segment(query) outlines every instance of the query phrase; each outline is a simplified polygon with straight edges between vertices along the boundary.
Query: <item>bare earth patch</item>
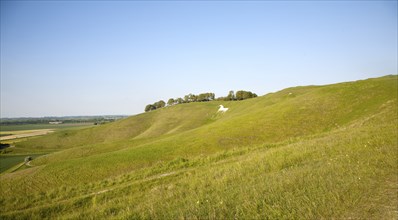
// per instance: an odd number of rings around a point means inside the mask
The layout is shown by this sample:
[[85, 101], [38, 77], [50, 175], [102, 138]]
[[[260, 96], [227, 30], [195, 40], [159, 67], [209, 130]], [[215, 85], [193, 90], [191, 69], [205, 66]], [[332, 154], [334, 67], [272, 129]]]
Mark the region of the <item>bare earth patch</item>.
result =
[[6, 136], [0, 137], [0, 141], [4, 140], [8, 140], [22, 138], [37, 136], [42, 135], [46, 135], [46, 134], [54, 132], [54, 130], [52, 129], [41, 129], [39, 130], [30, 130], [14, 132], [13, 133], [12, 135], [8, 135]]

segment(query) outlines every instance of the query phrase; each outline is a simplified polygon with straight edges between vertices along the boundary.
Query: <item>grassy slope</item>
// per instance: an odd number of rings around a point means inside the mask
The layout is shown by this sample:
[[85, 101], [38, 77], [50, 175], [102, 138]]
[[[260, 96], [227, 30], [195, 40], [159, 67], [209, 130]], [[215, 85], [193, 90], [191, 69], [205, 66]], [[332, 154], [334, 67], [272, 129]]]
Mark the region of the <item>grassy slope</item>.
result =
[[[215, 113], [219, 102], [195, 103], [175, 106], [140, 115], [95, 128], [77, 131], [64, 131], [17, 145], [17, 148], [31, 149], [40, 148], [61, 151], [35, 160], [36, 167], [0, 177], [2, 197], [1, 202], [8, 217], [14, 215], [8, 211], [22, 209], [16, 214], [55, 215], [85, 215], [103, 217], [115, 216], [124, 217], [140, 213], [145, 217], [172, 217], [216, 218], [222, 216], [255, 217], [262, 218], [266, 216], [282, 218], [300, 217], [367, 217], [390, 212], [391, 203], [383, 201], [384, 193], [396, 198], [396, 170], [397, 126], [397, 76], [390, 76], [370, 80], [316, 87], [301, 87], [291, 88], [251, 100], [223, 103], [231, 109], [224, 115]], [[169, 177], [149, 180], [147, 176], [177, 172]], [[116, 189], [99, 196], [90, 196], [90, 192], [96, 192], [113, 187]], [[32, 205], [51, 203], [52, 206], [23, 211]], [[84, 211], [74, 202], [79, 202], [88, 209]], [[377, 210], [382, 206], [387, 208], [380, 214]], [[78, 211], [70, 212], [71, 206]]]

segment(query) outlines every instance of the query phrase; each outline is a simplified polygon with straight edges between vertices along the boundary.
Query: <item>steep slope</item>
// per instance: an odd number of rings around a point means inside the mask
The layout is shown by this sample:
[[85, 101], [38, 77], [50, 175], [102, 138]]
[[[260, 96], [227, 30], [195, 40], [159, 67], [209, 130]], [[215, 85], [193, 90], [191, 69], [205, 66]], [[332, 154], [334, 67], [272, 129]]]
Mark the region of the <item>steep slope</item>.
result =
[[[246, 199], [239, 193], [246, 193], [243, 189], [239, 189], [239, 184], [252, 184], [260, 190], [264, 187], [253, 183], [260, 181], [272, 180], [269, 187], [279, 192], [278, 180], [283, 182], [282, 187], [297, 184], [303, 186], [306, 181], [300, 182], [297, 178], [311, 174], [311, 170], [320, 170], [314, 178], [326, 178], [321, 184], [324, 188], [317, 193], [327, 192], [333, 184], [333, 178], [342, 178], [343, 173], [350, 171], [351, 161], [344, 161], [341, 156], [353, 154], [358, 166], [351, 168], [367, 178], [359, 192], [366, 190], [376, 182], [377, 175], [382, 176], [389, 180], [394, 177], [392, 171], [396, 166], [395, 155], [390, 152], [397, 147], [397, 93], [398, 85], [397, 76], [388, 76], [379, 78], [324, 86], [296, 87], [253, 99], [236, 102], [216, 102], [184, 104], [166, 108], [143, 114], [110, 124], [77, 132], [60, 133], [36, 139], [28, 143], [22, 143], [16, 147], [31, 149], [57, 149], [61, 151], [39, 158], [32, 162], [35, 167], [18, 172], [1, 176], [0, 192], [4, 196], [1, 201], [4, 205], [14, 198], [21, 199], [28, 195], [35, 199], [21, 204], [18, 209], [24, 210], [36, 201], [44, 201], [43, 197], [50, 188], [57, 197], [62, 191], [62, 187], [75, 192], [98, 191], [104, 188], [133, 180], [141, 180], [147, 176], [164, 172], [168, 173], [179, 172], [187, 167], [195, 167], [194, 183], [190, 182], [191, 177], [185, 177], [177, 183], [198, 188], [198, 199], [205, 202], [207, 195], [229, 198], [227, 194], [220, 192], [215, 188], [231, 184], [236, 188], [235, 192], [242, 202]], [[171, 218], [182, 217], [177, 213], [161, 216], [162, 210], [175, 209], [180, 205], [195, 214], [194, 207], [186, 206], [179, 202], [171, 202], [178, 198], [178, 194], [189, 193], [180, 188], [169, 199], [169, 203], [162, 206], [155, 196], [150, 198], [152, 202], [163, 208], [158, 210], [156, 215], [146, 216]], [[222, 177], [221, 181], [210, 185], [213, 191], [205, 192], [206, 185], [200, 178], [209, 179], [212, 175]], [[287, 176], [279, 171], [297, 166], [297, 170], [290, 170], [291, 183], [279, 179]], [[363, 155], [371, 156], [379, 160], [365, 167]], [[217, 107], [220, 103], [231, 109], [225, 114], [217, 113]], [[340, 162], [328, 168], [324, 168], [333, 158]], [[332, 213], [323, 215], [319, 213], [308, 217], [337, 216]], [[202, 213], [186, 216], [208, 218]], [[373, 144], [371, 149], [361, 148], [368, 142]], [[59, 197], [65, 198], [74, 197], [74, 192]], [[137, 212], [145, 210], [146, 206], [138, 206]], [[239, 179], [235, 185], [229, 181], [235, 178]], [[340, 210], [337, 215], [343, 217], [346, 213]], [[247, 173], [251, 176], [239, 177], [240, 173]], [[343, 191], [335, 191], [336, 195], [343, 196]], [[333, 195], [325, 194], [330, 197], [319, 197], [325, 199], [332, 199]], [[258, 164], [267, 168], [256, 170]], [[348, 191], [354, 185], [344, 185]], [[259, 207], [269, 210], [265, 203]], [[235, 167], [235, 163], [240, 163], [244, 167]], [[317, 200], [318, 194], [314, 194], [312, 199]], [[357, 198], [350, 194], [348, 200]], [[284, 209], [288, 210], [289, 204], [284, 204]], [[255, 191], [248, 191], [248, 195], [255, 194]], [[251, 202], [244, 210], [250, 210]], [[132, 197], [141, 195], [137, 191]], [[249, 179], [258, 176], [254, 182]], [[217, 165], [219, 161], [227, 165]], [[144, 191], [153, 189], [144, 187]], [[336, 168], [336, 173], [329, 174]], [[101, 206], [111, 208], [106, 204]], [[93, 186], [87, 188], [86, 184]]]
[[[69, 150], [46, 157], [48, 161], [55, 157], [65, 160], [72, 158], [92, 156], [98, 153], [110, 152], [115, 155], [129, 155], [125, 151], [115, 152], [116, 150], [129, 149], [140, 147], [139, 151], [158, 148], [169, 153], [176, 151], [178, 155], [182, 154], [186, 157], [198, 154], [206, 154], [231, 148], [263, 143], [271, 143], [329, 131], [371, 115], [378, 111], [380, 106], [389, 101], [396, 99], [396, 77], [383, 77], [383, 78], [360, 81], [352, 83], [345, 83], [326, 86], [299, 87], [287, 89], [276, 93], [253, 99], [237, 102], [229, 102], [221, 103], [231, 108], [226, 114], [217, 113], [217, 107], [221, 102], [194, 103], [179, 105], [136, 116], [111, 124], [77, 133], [65, 135], [65, 133], [55, 134], [51, 137], [47, 136], [28, 143], [22, 143], [20, 147], [28, 148], [25, 144], [32, 148], [37, 148], [42, 146], [51, 148], [52, 144], [74, 148]], [[44, 164], [39, 160], [37, 164]]]
[[[52, 149], [56, 150], [98, 143], [107, 143], [124, 140], [151, 138], [156, 138], [173, 134], [179, 134], [203, 126], [202, 131], [218, 129], [217, 132], [209, 132], [209, 136], [214, 133], [217, 137], [220, 131], [230, 133], [232, 143], [235, 136], [242, 140], [242, 130], [248, 131], [246, 139], [256, 139], [261, 135], [261, 141], [267, 140], [271, 141], [280, 140], [288, 137], [304, 135], [332, 129], [374, 112], [383, 103], [395, 97], [396, 76], [389, 76], [381, 78], [324, 86], [299, 87], [286, 89], [282, 91], [253, 99], [237, 102], [225, 102], [193, 103], [174, 106], [135, 116], [113, 123], [80, 131], [65, 131], [27, 142], [18, 144], [17, 147], [35, 149]], [[230, 111], [224, 115], [217, 114], [216, 110], [219, 103], [230, 107]], [[228, 137], [224, 137], [226, 141], [218, 140], [221, 144], [228, 141]], [[226, 131], [223, 126], [229, 127]], [[242, 145], [248, 143], [243, 141]]]
[[196, 105], [194, 104], [189, 106], [189, 111], [183, 106], [178, 106], [170, 107], [147, 113], [138, 115], [122, 120], [107, 124], [78, 131], [74, 130], [64, 131], [59, 132], [49, 135], [44, 138], [39, 138], [25, 142], [20, 143], [16, 146], [21, 148], [34, 150], [57, 150], [81, 146], [90, 144], [105, 143], [136, 138], [149, 138], [172, 133], [176, 133], [198, 127], [208, 122], [209, 110], [206, 105]]

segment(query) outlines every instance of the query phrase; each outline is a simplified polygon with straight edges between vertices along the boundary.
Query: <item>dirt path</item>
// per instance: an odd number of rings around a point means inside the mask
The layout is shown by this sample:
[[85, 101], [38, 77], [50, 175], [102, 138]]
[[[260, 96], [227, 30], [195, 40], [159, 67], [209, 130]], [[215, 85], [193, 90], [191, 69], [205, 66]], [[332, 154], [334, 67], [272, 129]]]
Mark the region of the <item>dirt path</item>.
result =
[[26, 162], [25, 165], [31, 167], [32, 167], [34, 166], [29, 163], [31, 163], [31, 159], [30, 161]]
[[36, 210], [41, 208], [50, 207], [54, 205], [54, 204], [58, 204], [59, 205], [71, 201], [94, 196], [108, 192], [129, 187], [136, 184], [145, 182], [170, 176], [175, 175], [192, 170], [192, 168], [188, 168], [180, 171], [174, 171], [167, 173], [160, 174], [149, 177], [139, 180], [134, 180], [130, 182], [112, 187], [106, 188], [102, 190], [77, 196], [75, 196], [54, 201], [50, 203], [41, 204], [37, 204], [36, 206], [18, 210], [11, 211], [3, 213], [1, 214], [13, 214], [23, 212], [30, 210]]

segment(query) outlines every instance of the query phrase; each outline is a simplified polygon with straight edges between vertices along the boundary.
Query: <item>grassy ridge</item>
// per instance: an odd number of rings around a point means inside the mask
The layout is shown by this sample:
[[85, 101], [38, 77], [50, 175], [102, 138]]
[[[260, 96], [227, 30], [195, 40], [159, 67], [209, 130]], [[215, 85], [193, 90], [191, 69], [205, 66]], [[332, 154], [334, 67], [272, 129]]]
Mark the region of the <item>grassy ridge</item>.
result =
[[[134, 217], [149, 218], [285, 218], [356, 217], [363, 218], [390, 215], [394, 217], [396, 193], [397, 145], [397, 76], [389, 76], [375, 79], [326, 86], [289, 88], [273, 94], [239, 102], [221, 102], [231, 109], [225, 114], [216, 113], [218, 102], [184, 104], [157, 110], [98, 127], [75, 131], [63, 131], [27, 142], [18, 144], [16, 148], [35, 149], [52, 149], [61, 151], [36, 159], [33, 163], [36, 167], [5, 175], [0, 177], [1, 204], [3, 208], [3, 217], [29, 216], [66, 217], [130, 218]], [[382, 198], [392, 198], [392, 203]]]
[[195, 112], [195, 114], [190, 114], [185, 105], [181, 105], [158, 110], [153, 112], [142, 114], [132, 117], [96, 127], [92, 127], [88, 129], [76, 131], [63, 131], [50, 135], [43, 139], [38, 139], [31, 141], [18, 144], [18, 146], [16, 147], [38, 149], [50, 149], [57, 150], [67, 148], [75, 147], [83, 145], [117, 141], [135, 138], [150, 138], [165, 134], [169, 134], [176, 133], [191, 129], [202, 125], [208, 122], [209, 109], [204, 106], [197, 103], [192, 103], [189, 107], [190, 110]]

